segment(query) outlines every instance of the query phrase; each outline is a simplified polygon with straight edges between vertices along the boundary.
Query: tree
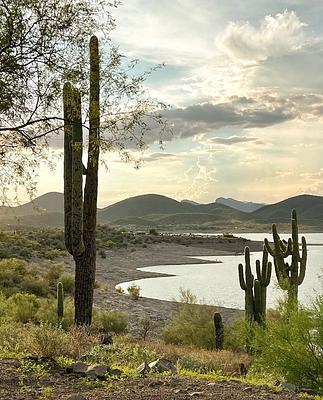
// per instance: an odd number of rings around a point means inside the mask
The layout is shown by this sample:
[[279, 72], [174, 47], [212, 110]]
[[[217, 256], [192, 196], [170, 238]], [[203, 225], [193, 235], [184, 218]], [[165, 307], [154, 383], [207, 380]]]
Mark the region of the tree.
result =
[[[63, 125], [63, 121], [58, 103], [61, 98], [62, 82], [67, 79], [77, 82], [82, 82], [84, 77], [83, 65], [87, 55], [85, 42], [93, 31], [99, 32], [103, 37], [108, 38], [110, 30], [114, 28], [114, 22], [108, 9], [117, 5], [117, 1], [98, 0], [94, 2], [89, 0], [0, 0], [0, 160], [2, 171], [0, 182], [3, 189], [13, 182], [19, 184], [29, 182], [28, 190], [34, 191], [33, 181], [38, 163], [45, 157], [46, 138], [49, 133], [59, 133]], [[100, 12], [100, 19], [96, 18]]]
[[[164, 106], [148, 96], [143, 87], [145, 79], [155, 68], [138, 75], [134, 74], [138, 60], [129, 61], [112, 45], [109, 35], [115, 24], [110, 12], [111, 8], [119, 5], [118, 0], [34, 0], [0, 0], [0, 163], [2, 170], [0, 176], [1, 194], [2, 200], [6, 200], [6, 192], [9, 187], [23, 185], [32, 198], [35, 191], [38, 165], [44, 160], [52, 166], [48, 147], [54, 134], [61, 134], [64, 124], [64, 118], [61, 112], [61, 97], [63, 82], [70, 81], [78, 87], [85, 100], [87, 96], [88, 56], [87, 41], [93, 33], [99, 34], [105, 50], [101, 60], [101, 134], [100, 147], [104, 150], [117, 149], [125, 160], [130, 159], [129, 147], [145, 148], [144, 134], [156, 128], [155, 139], [159, 139], [158, 132], [168, 130], [158, 111]], [[83, 109], [83, 129], [88, 130], [88, 110]]]

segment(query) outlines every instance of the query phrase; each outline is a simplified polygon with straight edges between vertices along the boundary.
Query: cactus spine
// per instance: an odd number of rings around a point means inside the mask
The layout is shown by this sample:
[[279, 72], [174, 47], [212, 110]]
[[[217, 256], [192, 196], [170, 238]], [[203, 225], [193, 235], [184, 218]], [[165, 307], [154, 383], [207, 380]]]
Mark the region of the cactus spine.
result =
[[63, 284], [60, 282], [58, 282], [57, 287], [57, 314], [59, 326], [61, 326], [62, 321], [64, 316], [64, 295]]
[[264, 246], [263, 252], [262, 265], [259, 260], [256, 260], [256, 265], [257, 279], [254, 279], [254, 275], [252, 274], [250, 258], [250, 251], [249, 247], [245, 247], [245, 274], [243, 264], [239, 264], [238, 268], [239, 272], [239, 280], [241, 289], [245, 291], [245, 311], [246, 319], [250, 324], [253, 320], [261, 325], [265, 325], [266, 315], [266, 298], [267, 288], [270, 282], [272, 267], [271, 263], [268, 260], [268, 252]]
[[[82, 130], [81, 99], [80, 92], [69, 83], [64, 84], [63, 100], [64, 104], [64, 185], [65, 241], [66, 247], [75, 260], [75, 323], [79, 325], [90, 325], [92, 320], [93, 294], [95, 280], [96, 260], [96, 249], [95, 242], [98, 182], [98, 168], [100, 145], [99, 129], [100, 125], [100, 62], [98, 40], [94, 35], [90, 40], [89, 51], [90, 55], [89, 138], [87, 167], [86, 171], [82, 162], [83, 145]], [[83, 174], [86, 175], [83, 201]]]
[[[292, 232], [292, 238], [289, 238], [287, 243], [284, 243], [280, 238], [275, 224], [272, 225], [272, 230], [274, 242], [274, 248], [271, 247], [267, 239], [265, 239], [265, 246], [270, 255], [274, 258], [275, 272], [280, 287], [288, 292], [288, 302], [290, 306], [297, 305], [298, 299], [298, 286], [301, 285], [304, 279], [306, 271], [307, 253], [307, 249], [306, 240], [304, 236], [301, 239], [301, 243], [302, 250], [300, 255], [298, 235], [298, 227], [296, 211], [293, 209], [291, 214]], [[291, 255], [291, 261], [290, 263], [284, 260]]]

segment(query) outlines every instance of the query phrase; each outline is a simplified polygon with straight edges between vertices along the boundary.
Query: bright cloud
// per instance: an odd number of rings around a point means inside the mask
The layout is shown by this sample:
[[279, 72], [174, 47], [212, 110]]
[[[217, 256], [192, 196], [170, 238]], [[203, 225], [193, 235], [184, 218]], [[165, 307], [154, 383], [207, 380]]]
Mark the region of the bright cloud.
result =
[[220, 49], [224, 51], [229, 57], [235, 61], [248, 62], [256, 62], [263, 61], [273, 56], [275, 57], [285, 55], [298, 50], [305, 44], [305, 36], [303, 30], [305, 25], [294, 12], [285, 11], [274, 16], [266, 16], [258, 28], [247, 22], [232, 22], [228, 25], [223, 34], [219, 35], [216, 40]]

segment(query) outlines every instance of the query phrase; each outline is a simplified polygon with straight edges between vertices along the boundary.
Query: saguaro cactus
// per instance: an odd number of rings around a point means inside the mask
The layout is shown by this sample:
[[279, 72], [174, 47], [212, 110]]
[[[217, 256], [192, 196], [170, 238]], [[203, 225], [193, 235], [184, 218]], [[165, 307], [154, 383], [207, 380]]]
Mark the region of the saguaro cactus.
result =
[[59, 325], [61, 325], [64, 315], [64, 297], [63, 284], [60, 282], [58, 282], [57, 287], [57, 313], [58, 321]]
[[242, 264], [238, 265], [239, 273], [239, 279], [241, 288], [245, 291], [245, 304], [246, 320], [250, 322], [254, 321], [262, 325], [265, 323], [266, 315], [266, 297], [267, 287], [270, 282], [272, 266], [270, 262], [268, 262], [268, 253], [264, 246], [263, 253], [262, 263], [258, 260], [256, 260], [256, 265], [257, 279], [254, 279], [254, 275], [252, 274], [250, 258], [250, 252], [249, 247], [245, 247], [245, 277], [244, 274], [244, 268]]
[[215, 337], [215, 349], [219, 351], [220, 351], [223, 349], [224, 337], [224, 326], [222, 321], [222, 317], [220, 313], [214, 313], [214, 317]]
[[257, 278], [254, 285], [255, 307], [255, 318], [258, 323], [264, 324], [266, 319], [266, 310], [267, 292], [267, 288], [270, 282], [272, 270], [272, 263], [268, 261], [268, 253], [264, 245], [263, 252], [262, 263], [260, 263], [260, 260], [256, 260], [256, 270]]
[[239, 276], [239, 280], [241, 289], [245, 291], [245, 312], [246, 320], [250, 322], [254, 319], [254, 296], [253, 292], [254, 280], [254, 275], [252, 274], [250, 260], [250, 251], [249, 247], [245, 247], [245, 278], [244, 275], [244, 269], [243, 264], [240, 263], [238, 266]]
[[[274, 258], [275, 271], [280, 287], [288, 292], [288, 303], [291, 305], [297, 305], [298, 299], [298, 286], [301, 285], [304, 279], [306, 271], [307, 253], [307, 249], [306, 240], [304, 236], [301, 239], [301, 243], [302, 250], [300, 255], [298, 235], [298, 227], [296, 211], [293, 209], [291, 214], [292, 232], [292, 238], [289, 238], [287, 242], [283, 242], [280, 238], [275, 224], [272, 225], [272, 229], [274, 244], [274, 248], [271, 247], [267, 239], [265, 239], [265, 246], [270, 255]], [[291, 261], [290, 263], [284, 260], [291, 255]]]
[[[80, 92], [69, 83], [64, 84], [64, 118], [65, 122], [64, 133], [64, 196], [65, 218], [65, 240], [66, 248], [73, 257], [75, 261], [75, 323], [79, 325], [90, 325], [92, 320], [93, 294], [95, 280], [96, 260], [96, 246], [95, 242], [96, 228], [98, 181], [98, 168], [100, 145], [100, 137], [99, 133], [100, 123], [100, 63], [97, 37], [93, 36], [90, 40], [90, 83], [89, 126], [89, 137], [87, 169], [83, 167], [82, 158], [83, 141], [82, 134], [81, 99]], [[83, 201], [83, 174], [86, 175]]]

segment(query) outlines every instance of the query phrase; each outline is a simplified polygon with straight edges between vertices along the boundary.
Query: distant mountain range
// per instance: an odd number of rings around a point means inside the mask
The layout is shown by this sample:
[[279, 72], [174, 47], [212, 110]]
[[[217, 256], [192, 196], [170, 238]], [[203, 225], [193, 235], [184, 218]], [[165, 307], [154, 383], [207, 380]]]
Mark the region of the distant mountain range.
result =
[[[296, 196], [271, 205], [265, 205], [249, 202], [242, 202], [232, 199], [218, 198], [215, 203], [201, 204], [187, 200], [180, 202], [165, 196], [154, 194], [146, 194], [125, 199], [102, 209], [98, 209], [98, 223], [111, 223], [124, 226], [155, 226], [167, 228], [177, 227], [197, 229], [238, 229], [243, 228], [252, 230], [257, 227], [266, 225], [266, 230], [272, 222], [281, 223], [288, 223], [290, 219], [291, 208], [296, 208], [299, 221], [304, 225], [318, 229], [323, 229], [323, 197], [319, 196], [305, 195]], [[55, 225], [59, 226], [63, 224], [63, 193], [52, 192], [41, 196], [32, 201], [17, 207], [0, 206], [0, 223], [5, 224], [42, 225]], [[243, 212], [238, 207], [245, 206]], [[253, 212], [250, 208], [256, 208]]]
[[262, 207], [266, 205], [265, 203], [258, 203], [242, 201], [231, 198], [226, 198], [220, 197], [216, 199], [217, 204], [218, 203], [223, 204], [235, 209], [248, 213], [250, 213], [257, 210]]

